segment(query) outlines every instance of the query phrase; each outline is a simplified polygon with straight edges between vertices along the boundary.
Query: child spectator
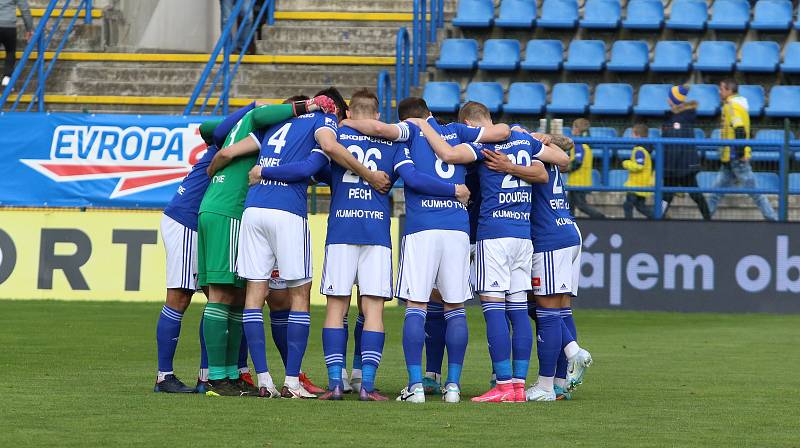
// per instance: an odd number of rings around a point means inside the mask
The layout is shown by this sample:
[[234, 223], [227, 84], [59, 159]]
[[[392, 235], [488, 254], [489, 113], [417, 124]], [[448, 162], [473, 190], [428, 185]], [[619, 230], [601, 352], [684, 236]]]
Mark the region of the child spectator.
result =
[[[579, 145], [574, 145], [569, 152], [570, 162], [568, 170], [569, 176], [566, 183], [567, 187], [573, 186], [578, 187], [587, 187], [592, 186], [593, 182], [592, 178], [593, 162], [592, 148], [587, 144], [581, 144]], [[590, 206], [587, 202], [588, 191], [568, 191], [568, 199], [572, 208], [573, 215], [575, 215], [575, 209], [579, 210], [586, 214], [592, 218], [605, 218], [604, 214]], [[573, 122], [572, 131], [572, 137], [589, 136], [590, 121], [584, 118], [578, 118]]]
[[[633, 149], [630, 159], [623, 161], [623, 166], [628, 172], [628, 178], [623, 186], [627, 187], [653, 187], [655, 183], [651, 155], [647, 148], [638, 144]], [[634, 207], [643, 215], [649, 219], [653, 219], [653, 213], [652, 209], [646, 205], [646, 197], [652, 196], [652, 192], [628, 191], [623, 206], [625, 218], [629, 219], [633, 218], [633, 211]], [[648, 129], [646, 125], [642, 124], [637, 124], [633, 127], [632, 134], [633, 138], [648, 138]]]

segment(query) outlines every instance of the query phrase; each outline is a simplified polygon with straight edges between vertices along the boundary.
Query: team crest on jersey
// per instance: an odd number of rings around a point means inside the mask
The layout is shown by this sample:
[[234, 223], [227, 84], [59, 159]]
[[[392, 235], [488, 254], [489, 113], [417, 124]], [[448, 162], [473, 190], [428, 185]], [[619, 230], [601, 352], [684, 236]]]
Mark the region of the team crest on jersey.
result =
[[207, 146], [199, 135], [199, 124], [195, 123], [175, 128], [134, 126], [126, 127], [110, 126], [60, 125], [53, 131], [49, 159], [25, 159], [21, 161], [38, 172], [57, 182], [71, 182], [107, 179], [119, 179], [109, 198], [117, 198], [153, 189], [180, 181], [187, 175], [191, 168], [202, 156]]
[[541, 278], [539, 277], [533, 277], [531, 283], [533, 288], [534, 287], [540, 287], [541, 285]]

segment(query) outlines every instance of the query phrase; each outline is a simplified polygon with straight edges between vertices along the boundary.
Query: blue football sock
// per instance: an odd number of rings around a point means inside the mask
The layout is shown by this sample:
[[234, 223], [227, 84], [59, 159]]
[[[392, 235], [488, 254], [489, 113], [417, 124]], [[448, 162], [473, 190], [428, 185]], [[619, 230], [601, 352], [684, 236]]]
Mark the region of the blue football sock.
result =
[[511, 353], [511, 345], [510, 336], [506, 319], [505, 306], [504, 302], [493, 302], [481, 301], [481, 305], [486, 324], [487, 339], [489, 352], [493, 368], [497, 381], [502, 382], [509, 382], [512, 376]]
[[347, 334], [346, 330], [342, 328], [322, 328], [322, 334], [323, 350], [326, 366], [328, 370], [328, 389], [333, 390], [336, 386], [342, 387], [342, 372]]
[[158, 320], [156, 332], [157, 340], [158, 366], [159, 372], [173, 372], [173, 360], [178, 342], [183, 314], [165, 305], [164, 304]]
[[444, 317], [444, 308], [442, 304], [429, 301], [425, 326], [425, 345], [426, 361], [425, 368], [426, 372], [441, 374], [445, 348], [445, 339], [446, 327]]
[[278, 311], [274, 311], [269, 313], [271, 328], [271, 335], [281, 357], [284, 367], [286, 367], [288, 350], [287, 345], [287, 333], [288, 319], [290, 311], [288, 310], [282, 310]]
[[563, 350], [564, 347], [571, 342], [576, 341], [575, 332], [574, 321], [572, 318], [572, 312], [571, 308], [561, 308], [560, 315], [561, 315], [562, 349], [557, 362], [556, 377], [559, 378], [565, 379], [567, 375], [568, 361], [565, 353]]
[[268, 372], [268, 368], [266, 354], [266, 342], [263, 318], [263, 313], [261, 309], [245, 309], [243, 312], [243, 325], [244, 329], [243, 334], [245, 334], [248, 347], [256, 374]]
[[533, 332], [531, 322], [528, 315], [528, 307], [526, 303], [506, 302], [506, 314], [511, 324], [513, 333], [511, 337], [512, 347], [513, 371], [513, 378], [524, 381], [527, 377], [533, 342]]
[[403, 329], [402, 343], [406, 363], [409, 380], [409, 387], [422, 382], [422, 368], [421, 363], [422, 351], [425, 340], [425, 333], [424, 329], [425, 325], [426, 311], [422, 309], [406, 307]]
[[372, 392], [374, 387], [376, 372], [380, 364], [386, 335], [382, 332], [364, 331], [362, 337], [362, 387], [368, 392]]
[[346, 368], [347, 364], [347, 360], [346, 356], [347, 352], [347, 348], [349, 340], [349, 329], [348, 314], [346, 313], [343, 318], [343, 327], [345, 331], [344, 346], [342, 365], [342, 368]]
[[203, 318], [201, 315], [199, 332], [200, 348], [200, 369], [208, 369], [208, 354], [207, 356], [205, 341], [203, 327]]
[[561, 323], [560, 310], [557, 308], [544, 308], [540, 307], [536, 310], [537, 318], [536, 322], [537, 332], [537, 352], [539, 360], [539, 375], [545, 377], [554, 377], [556, 372], [556, 366], [559, 355], [562, 351], [561, 338]]
[[307, 346], [311, 320], [309, 312], [290, 311], [288, 319], [287, 334], [287, 355], [286, 376], [299, 377], [302, 362]]
[[461, 308], [445, 312], [446, 330], [445, 342], [448, 356], [448, 368], [446, 385], [452, 383], [460, 386], [460, 380], [466, 349], [468, 342], [468, 330], [465, 309]]
[[561, 308], [561, 316], [562, 320], [571, 334], [573, 340], [577, 341], [578, 337], [576, 328], [573, 316], [572, 307], [567, 307], [565, 308]]
[[[248, 344], [247, 339], [246, 332], [243, 331], [242, 336], [240, 347], [238, 362], [238, 367], [240, 370], [248, 368]], [[262, 335], [263, 333], [263, 314], [262, 316]]]
[[357, 318], [354, 330], [354, 349], [353, 354], [352, 369], [362, 369], [362, 342], [364, 322], [365, 318], [363, 314], [359, 314]]

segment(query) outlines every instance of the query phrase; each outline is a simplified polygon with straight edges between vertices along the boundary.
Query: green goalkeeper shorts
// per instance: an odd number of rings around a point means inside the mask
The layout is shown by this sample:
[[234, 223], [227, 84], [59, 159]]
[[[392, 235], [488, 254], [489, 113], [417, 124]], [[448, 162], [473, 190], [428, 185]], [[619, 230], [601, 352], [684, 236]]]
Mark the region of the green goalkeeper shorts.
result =
[[240, 220], [223, 215], [210, 212], [201, 212], [198, 218], [198, 284], [203, 287], [212, 284], [232, 285], [241, 288], [245, 287], [245, 281], [237, 276], [236, 269], [236, 263], [238, 252], [238, 243]]

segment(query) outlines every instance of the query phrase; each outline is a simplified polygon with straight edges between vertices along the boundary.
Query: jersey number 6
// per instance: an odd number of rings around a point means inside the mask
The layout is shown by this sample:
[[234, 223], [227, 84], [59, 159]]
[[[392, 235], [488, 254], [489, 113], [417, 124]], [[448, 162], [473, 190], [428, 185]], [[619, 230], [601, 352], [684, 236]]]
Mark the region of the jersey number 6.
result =
[[[347, 149], [355, 158], [367, 168], [372, 171], [377, 171], [378, 169], [376, 160], [381, 160], [382, 155], [379, 149], [375, 148], [369, 148], [365, 154], [362, 148], [356, 145], [350, 145]], [[346, 170], [342, 178], [342, 182], [349, 183], [357, 183], [361, 178], [350, 170]], [[363, 184], [368, 184], [365, 180]]]

